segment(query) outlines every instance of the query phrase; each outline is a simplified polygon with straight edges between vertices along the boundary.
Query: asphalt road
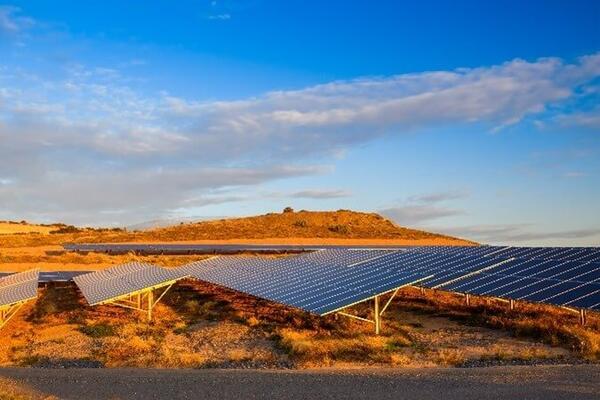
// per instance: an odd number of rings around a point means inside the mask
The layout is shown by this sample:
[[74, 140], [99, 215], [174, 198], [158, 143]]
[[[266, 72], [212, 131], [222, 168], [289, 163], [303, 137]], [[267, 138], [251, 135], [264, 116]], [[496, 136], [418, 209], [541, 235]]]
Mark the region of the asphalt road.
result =
[[600, 364], [572, 366], [501, 367], [459, 369], [411, 369], [288, 371], [237, 370], [171, 370], [113, 369], [0, 369], [0, 376], [16, 380], [35, 390], [64, 399], [204, 399], [363, 399], [442, 399], [446, 400], [491, 399], [541, 399], [546, 400], [566, 398], [570, 400], [600, 398]]

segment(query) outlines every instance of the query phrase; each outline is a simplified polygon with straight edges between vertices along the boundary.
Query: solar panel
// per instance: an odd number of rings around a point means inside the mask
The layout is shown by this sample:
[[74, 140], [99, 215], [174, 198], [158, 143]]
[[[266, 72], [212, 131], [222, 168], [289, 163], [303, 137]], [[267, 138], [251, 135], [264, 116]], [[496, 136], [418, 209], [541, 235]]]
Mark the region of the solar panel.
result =
[[391, 253], [390, 251], [374, 250], [323, 250], [317, 252], [281, 259], [273, 259], [234, 257], [219, 257], [189, 264], [183, 268], [192, 276], [198, 279], [223, 286], [255, 296], [322, 315], [337, 311], [353, 304], [393, 290], [400, 287], [416, 283], [429, 277], [420, 273], [392, 268], [386, 264], [366, 264]]
[[90, 305], [95, 305], [113, 301], [113, 300], [144, 289], [148, 289], [187, 277], [187, 274], [182, 269], [165, 269], [151, 264], [134, 262], [121, 265], [103, 270], [83, 275], [75, 276], [73, 279]]
[[595, 263], [546, 259], [514, 259], [504, 263], [501, 269], [482, 272], [478, 274], [458, 280], [443, 286], [444, 289], [466, 293], [517, 300], [522, 300], [552, 304], [562, 306], [581, 307], [593, 309], [597, 309], [600, 302], [600, 264]]
[[10, 275], [0, 278], [0, 307], [27, 301], [37, 297], [38, 280], [39, 270], [31, 270], [24, 272]]
[[587, 262], [600, 262], [600, 251], [598, 248], [586, 247], [507, 247], [497, 254], [493, 254], [495, 257], [533, 259], [541, 259], [564, 260]]

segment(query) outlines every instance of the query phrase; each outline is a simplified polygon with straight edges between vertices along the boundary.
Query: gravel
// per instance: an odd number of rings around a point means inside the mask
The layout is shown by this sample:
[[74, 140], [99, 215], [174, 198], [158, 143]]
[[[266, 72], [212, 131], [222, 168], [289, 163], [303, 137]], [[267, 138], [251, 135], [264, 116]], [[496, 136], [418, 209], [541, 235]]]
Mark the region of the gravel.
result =
[[12, 379], [34, 390], [63, 399], [170, 399], [283, 399], [290, 400], [315, 398], [322, 399], [438, 399], [451, 400], [490, 399], [537, 399], [544, 400], [566, 398], [570, 400], [589, 399], [598, 400], [600, 391], [600, 365], [564, 366], [528, 366], [473, 368], [462, 368], [389, 369], [286, 371], [278, 370], [184, 370], [122, 369], [0, 369], [0, 377]]

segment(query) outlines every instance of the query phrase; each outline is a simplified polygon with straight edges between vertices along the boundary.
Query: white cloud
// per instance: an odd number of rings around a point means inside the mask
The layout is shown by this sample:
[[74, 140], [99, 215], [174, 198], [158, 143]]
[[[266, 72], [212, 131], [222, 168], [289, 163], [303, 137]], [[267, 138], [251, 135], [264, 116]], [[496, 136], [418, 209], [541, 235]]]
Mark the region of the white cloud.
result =
[[225, 13], [221, 14], [209, 15], [207, 18], [211, 20], [229, 20], [231, 17], [232, 16], [228, 13]]
[[537, 245], [550, 243], [554, 240], [563, 245], [569, 240], [573, 240], [581, 243], [581, 240], [588, 239], [600, 238], [600, 229], [596, 228], [563, 230], [557, 231], [548, 230], [540, 231], [534, 230], [535, 226], [528, 224], [504, 224], [502, 225], [478, 225], [447, 228], [437, 228], [438, 231], [447, 234], [470, 239], [478, 241], [482, 243], [496, 244], [515, 245], [526, 243]]
[[[292, 171], [293, 167], [271, 167], [295, 165], [317, 157], [335, 157], [353, 145], [367, 142], [387, 134], [396, 134], [444, 124], [482, 124], [493, 127], [516, 123], [528, 115], [543, 112], [548, 106], [569, 98], [576, 89], [600, 75], [600, 54], [583, 57], [571, 64], [552, 58], [530, 62], [516, 60], [495, 66], [338, 81], [297, 90], [268, 92], [260, 96], [232, 101], [201, 101], [179, 98], [164, 94], [150, 96], [131, 90], [122, 72], [114, 68], [73, 65], [62, 79], [48, 80], [26, 78], [23, 71], [12, 71], [2, 67], [0, 85], [0, 176], [9, 176], [15, 181], [8, 192], [6, 185], [0, 186], [1, 212], [17, 217], [32, 210], [43, 216], [55, 215], [70, 218], [68, 222], [88, 222], [101, 210], [119, 209], [124, 220], [145, 220], [129, 213], [161, 214], [164, 210], [180, 207], [188, 198], [201, 198], [207, 190], [229, 185], [252, 185], [270, 180], [320, 172], [310, 168]], [[404, 224], [457, 215], [460, 211], [434, 204], [442, 200], [433, 195], [387, 210]], [[339, 197], [345, 193], [313, 193], [304, 193], [305, 197]], [[460, 197], [462, 193], [444, 194], [448, 199]], [[156, 182], [166, 185], [165, 189], [157, 190]], [[145, 205], [134, 210], [134, 203]], [[204, 171], [219, 171], [213, 176]]]
[[389, 218], [400, 225], [405, 226], [410, 226], [419, 225], [426, 222], [446, 217], [454, 216], [463, 214], [463, 212], [459, 210], [443, 207], [428, 205], [404, 205], [380, 210], [379, 213]]
[[578, 112], [558, 117], [558, 122], [564, 126], [570, 127], [577, 126], [591, 129], [596, 131], [600, 130], [600, 107], [587, 112]]
[[348, 191], [339, 189], [309, 189], [305, 190], [294, 192], [289, 195], [289, 197], [298, 198], [321, 199], [330, 199], [348, 197], [352, 195], [352, 193]]
[[252, 168], [148, 168], [120, 170], [118, 166], [104, 170], [74, 170], [36, 171], [35, 176], [5, 186], [0, 184], [0, 198], [3, 206], [0, 215], [3, 219], [12, 216], [20, 216], [29, 220], [58, 220], [86, 224], [107, 224], [106, 215], [110, 215], [122, 222], [129, 222], [157, 218], [188, 208], [197, 208], [211, 205], [244, 200], [244, 196], [232, 195], [213, 195], [214, 189], [249, 187], [276, 180], [323, 173], [328, 168], [317, 166], [270, 165]]
[[10, 6], [4, 6], [0, 5], [0, 36], [5, 35], [15, 35], [20, 33], [26, 29], [34, 25], [35, 21], [31, 18], [19, 15], [20, 9], [16, 7]]
[[464, 198], [469, 196], [469, 192], [464, 190], [451, 190], [453, 191], [439, 192], [426, 194], [422, 195], [411, 196], [407, 199], [411, 202], [424, 203], [429, 204], [434, 203], [438, 203], [443, 201], [459, 199]]
[[453, 191], [441, 192], [410, 196], [405, 203], [380, 210], [379, 212], [399, 224], [405, 226], [418, 225], [442, 218], [464, 214], [464, 211], [439, 204], [445, 202], [468, 197], [469, 193], [463, 190], [451, 190]]
[[584, 172], [578, 171], [569, 171], [564, 173], [560, 175], [564, 178], [568, 178], [573, 179], [580, 178], [588, 176], [588, 174]]

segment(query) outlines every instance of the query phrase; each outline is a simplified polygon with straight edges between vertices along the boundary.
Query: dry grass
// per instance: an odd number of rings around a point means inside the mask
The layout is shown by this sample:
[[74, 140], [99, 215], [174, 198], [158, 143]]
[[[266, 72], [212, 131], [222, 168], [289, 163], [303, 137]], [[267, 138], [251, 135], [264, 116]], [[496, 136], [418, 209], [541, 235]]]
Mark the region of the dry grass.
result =
[[[0, 365], [51, 366], [161, 367], [166, 368], [261, 367], [274, 368], [286, 367], [425, 366], [452, 366], [475, 360], [489, 361], [562, 359], [566, 361], [581, 357], [597, 360], [599, 321], [595, 315], [590, 318], [590, 324], [587, 328], [578, 327], [575, 316], [558, 312], [544, 317], [543, 312], [523, 308], [520, 312], [510, 312], [500, 305], [476, 304], [468, 309], [458, 297], [440, 293], [435, 296], [422, 297], [416, 290], [405, 289], [386, 312], [382, 335], [374, 337], [371, 325], [353, 319], [329, 317], [321, 318], [215, 286], [191, 281], [178, 285], [156, 309], [154, 322], [148, 324], [140, 313], [110, 306], [87, 307], [73, 286], [54, 284], [43, 290], [37, 302], [30, 304], [6, 327], [0, 340]], [[369, 317], [369, 305], [359, 305], [352, 312]], [[556, 332], [557, 327], [546, 325], [546, 318], [560, 321], [561, 333]], [[540, 325], [538, 330], [515, 329], [526, 323]], [[573, 346], [574, 340], [579, 340], [579, 346]]]
[[348, 239], [404, 239], [409, 240], [432, 239], [454, 239], [446, 236], [398, 226], [377, 214], [341, 210], [336, 212], [319, 212], [309, 211], [274, 213], [259, 216], [190, 223], [140, 233], [139, 237], [148, 240], [187, 240], [265, 239], [276, 238], [325, 238]]
[[52, 226], [29, 224], [25, 223], [9, 222], [0, 221], [0, 235], [29, 234], [27, 233], [49, 234], [49, 232], [56, 229], [56, 227]]
[[412, 312], [448, 318], [472, 326], [481, 326], [509, 332], [515, 338], [529, 338], [552, 346], [565, 348], [581, 356], [593, 361], [600, 361], [600, 320], [596, 313], [590, 313], [588, 324], [584, 327], [578, 324], [578, 316], [572, 312], [548, 305], [523, 303], [518, 303], [517, 308], [511, 311], [506, 303], [483, 298], [472, 298], [471, 306], [466, 306], [462, 297], [452, 293], [436, 291], [434, 296], [430, 294], [423, 297], [415, 290], [406, 290], [399, 304]]

